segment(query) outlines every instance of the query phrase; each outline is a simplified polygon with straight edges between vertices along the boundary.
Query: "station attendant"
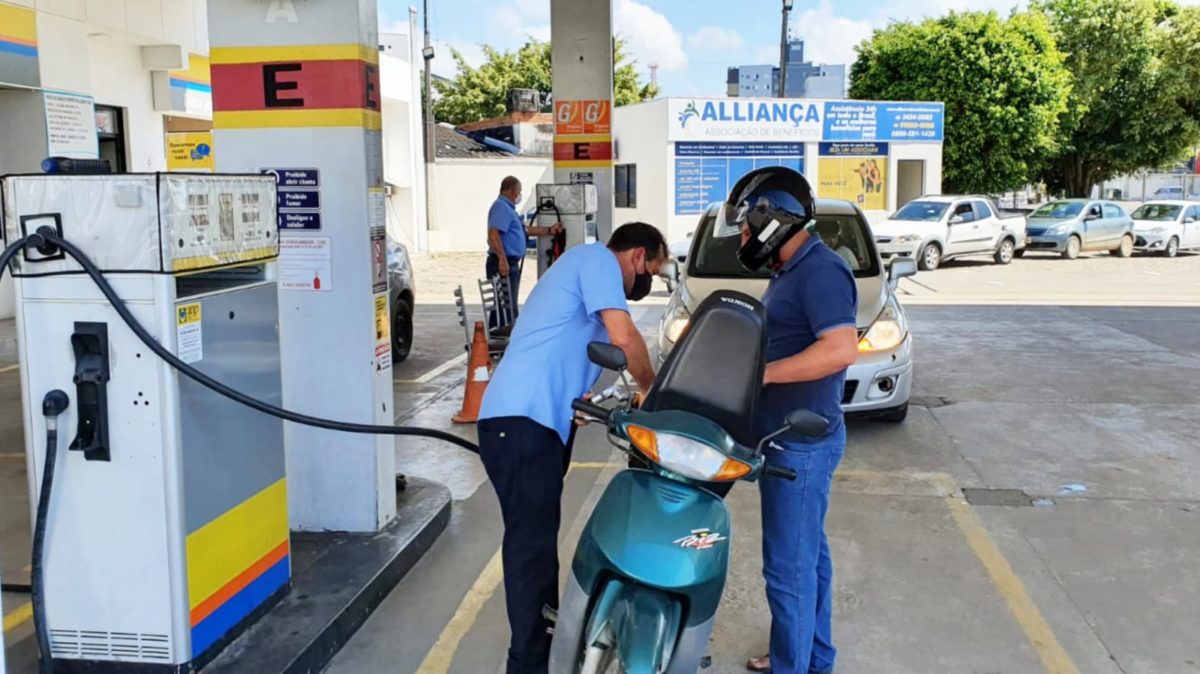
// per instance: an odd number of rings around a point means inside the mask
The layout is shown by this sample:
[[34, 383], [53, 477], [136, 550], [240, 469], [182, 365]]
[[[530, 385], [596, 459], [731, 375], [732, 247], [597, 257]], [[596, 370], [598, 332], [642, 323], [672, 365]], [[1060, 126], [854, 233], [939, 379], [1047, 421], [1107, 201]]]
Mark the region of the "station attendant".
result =
[[833, 671], [837, 651], [832, 642], [832, 563], [824, 526], [832, 478], [844, 451], [846, 438], [841, 405], [846, 369], [857, 359], [857, 289], [847, 262], [806, 229], [814, 216], [815, 202], [806, 178], [787, 168], [776, 167], [750, 172], [735, 186], [722, 212], [725, 232], [737, 231], [743, 240], [737, 258], [751, 271], [769, 266], [774, 272], [762, 300], [767, 310], [767, 361], [760, 410], [760, 429], [781, 428], [788, 413], [804, 407], [830, 421], [824, 438], [794, 438], [772, 442], [763, 450], [768, 464], [793, 469], [799, 476], [793, 481], [771, 477], [760, 481], [764, 571], [771, 622], [769, 656], [753, 657], [747, 665], [753, 671], [770, 671], [776, 674], [824, 674]]
[[551, 640], [542, 607], [557, 607], [559, 570], [557, 548], [563, 478], [569, 466], [574, 428], [572, 402], [590, 391], [600, 375], [600, 368], [589, 361], [586, 348], [591, 341], [607, 341], [625, 351], [629, 371], [644, 394], [655, 379], [646, 344], [630, 315], [628, 302], [645, 298], [668, 253], [663, 235], [651, 225], [631, 222], [614, 231], [607, 245], [598, 243], [573, 247], [557, 260], [535, 285], [483, 398], [477, 427], [481, 458], [499, 500], [504, 524], [502, 555], [508, 617], [512, 635], [507, 662], [507, 674], [546, 674]]
[[[515, 176], [507, 176], [501, 182], [499, 194], [489, 210], [487, 222], [489, 251], [485, 265], [486, 278], [507, 277], [510, 283], [514, 306], [513, 311], [515, 316], [520, 295], [519, 291], [528, 235], [545, 236], [557, 234], [564, 230], [561, 222], [549, 227], [536, 227], [526, 228], [523, 219], [516, 209], [522, 197], [522, 184]], [[489, 325], [494, 328], [498, 317], [493, 313], [489, 318]]]

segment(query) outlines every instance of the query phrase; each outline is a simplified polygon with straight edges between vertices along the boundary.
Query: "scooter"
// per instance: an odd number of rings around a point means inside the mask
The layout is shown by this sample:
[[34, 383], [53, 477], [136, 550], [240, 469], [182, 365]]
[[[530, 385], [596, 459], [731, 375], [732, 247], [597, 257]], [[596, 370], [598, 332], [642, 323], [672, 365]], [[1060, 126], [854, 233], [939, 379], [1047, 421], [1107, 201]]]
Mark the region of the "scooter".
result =
[[[784, 427], [762, 438], [756, 437], [755, 418], [765, 362], [765, 308], [753, 297], [732, 291], [719, 291], [702, 303], [639, 408], [627, 400], [610, 409], [587, 400], [576, 400], [572, 407], [586, 418], [606, 424], [611, 442], [649, 468], [623, 470], [606, 488], [581, 535], [559, 611], [547, 611], [554, 624], [549, 671], [553, 674], [672, 674], [695, 673], [706, 661], [708, 642], [728, 571], [731, 519], [721, 495], [737, 480], [754, 482], [762, 475], [795, 480], [795, 472], [766, 465], [761, 450], [768, 442], [786, 434], [823, 435], [829, 422], [806, 409], [790, 414]], [[627, 385], [625, 355], [619, 348], [596, 341], [588, 346], [589, 358], [597, 365], [618, 372]]]

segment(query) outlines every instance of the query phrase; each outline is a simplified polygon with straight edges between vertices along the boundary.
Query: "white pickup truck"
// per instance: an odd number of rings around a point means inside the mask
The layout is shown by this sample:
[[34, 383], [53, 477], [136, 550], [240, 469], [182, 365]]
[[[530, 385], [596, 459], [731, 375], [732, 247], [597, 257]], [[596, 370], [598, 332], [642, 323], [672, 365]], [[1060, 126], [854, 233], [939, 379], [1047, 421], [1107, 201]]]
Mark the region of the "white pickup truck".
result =
[[922, 271], [933, 271], [945, 260], [964, 256], [991, 255], [997, 264], [1007, 264], [1023, 253], [1026, 224], [1024, 215], [1003, 215], [989, 198], [980, 196], [938, 195], [921, 197], [903, 206], [886, 221], [872, 226], [878, 250], [885, 261], [895, 256], [914, 257]]

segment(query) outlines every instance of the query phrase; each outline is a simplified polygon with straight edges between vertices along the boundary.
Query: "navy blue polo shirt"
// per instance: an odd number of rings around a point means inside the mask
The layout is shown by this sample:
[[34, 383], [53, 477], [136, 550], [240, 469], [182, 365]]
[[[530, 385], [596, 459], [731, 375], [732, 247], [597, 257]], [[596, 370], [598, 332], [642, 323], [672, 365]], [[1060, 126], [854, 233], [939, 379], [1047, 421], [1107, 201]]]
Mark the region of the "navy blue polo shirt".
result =
[[[857, 289], [853, 274], [844, 260], [813, 235], [772, 278], [762, 299], [767, 311], [767, 361], [772, 362], [798, 354], [816, 342], [819, 336], [831, 330], [844, 327], [857, 327]], [[815, 381], [765, 386], [761, 403], [760, 430], [770, 432], [781, 427], [787, 415], [798, 408], [808, 409], [831, 421], [831, 433], [840, 427], [843, 415], [841, 407], [845, 377], [845, 370]]]

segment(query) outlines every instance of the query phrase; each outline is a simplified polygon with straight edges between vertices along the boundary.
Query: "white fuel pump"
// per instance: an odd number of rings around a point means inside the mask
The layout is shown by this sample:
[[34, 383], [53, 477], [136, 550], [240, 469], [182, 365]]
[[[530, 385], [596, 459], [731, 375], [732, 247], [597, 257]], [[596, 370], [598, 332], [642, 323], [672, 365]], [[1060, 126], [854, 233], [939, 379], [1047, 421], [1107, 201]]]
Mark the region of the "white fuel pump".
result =
[[591, 184], [537, 184], [536, 188], [537, 206], [537, 226], [548, 227], [560, 222], [565, 226], [565, 236], [556, 243], [553, 236], [538, 237], [538, 277], [544, 274], [556, 257], [569, 248], [578, 245], [597, 241], [597, 220], [598, 202], [596, 186]]

